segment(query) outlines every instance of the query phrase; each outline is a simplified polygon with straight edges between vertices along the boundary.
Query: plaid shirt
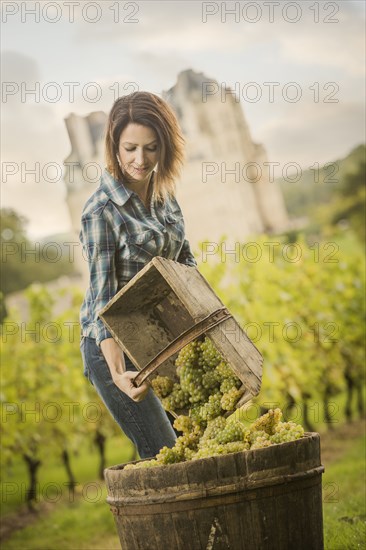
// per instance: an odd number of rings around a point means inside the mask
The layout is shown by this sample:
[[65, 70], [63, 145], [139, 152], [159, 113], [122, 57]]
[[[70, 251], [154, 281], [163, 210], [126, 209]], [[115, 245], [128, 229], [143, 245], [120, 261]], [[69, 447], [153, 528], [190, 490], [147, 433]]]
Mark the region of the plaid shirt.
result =
[[160, 256], [193, 266], [197, 265], [184, 232], [184, 221], [178, 202], [174, 199], [169, 199], [162, 204], [155, 201], [153, 193], [150, 204], [151, 213], [149, 213], [138, 195], [113, 178], [105, 168], [99, 187], [87, 201], [82, 212], [80, 238], [85, 256], [88, 260], [90, 275], [90, 282], [80, 312], [81, 335], [95, 338], [97, 345], [104, 339], [112, 337], [97, 314], [121, 288], [155, 256]]

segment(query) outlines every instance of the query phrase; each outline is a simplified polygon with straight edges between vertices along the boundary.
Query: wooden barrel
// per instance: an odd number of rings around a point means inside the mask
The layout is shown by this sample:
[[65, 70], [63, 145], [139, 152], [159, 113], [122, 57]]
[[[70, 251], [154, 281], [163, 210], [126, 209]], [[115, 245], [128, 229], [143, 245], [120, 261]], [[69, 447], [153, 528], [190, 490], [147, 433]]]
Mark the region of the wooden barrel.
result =
[[108, 491], [107, 501], [113, 513], [123, 550], [323, 550], [323, 536], [321, 476], [324, 470], [320, 460], [320, 439], [318, 433], [306, 433], [303, 439], [261, 449], [196, 460], [150, 469], [123, 469], [125, 465], [118, 465], [104, 470]]

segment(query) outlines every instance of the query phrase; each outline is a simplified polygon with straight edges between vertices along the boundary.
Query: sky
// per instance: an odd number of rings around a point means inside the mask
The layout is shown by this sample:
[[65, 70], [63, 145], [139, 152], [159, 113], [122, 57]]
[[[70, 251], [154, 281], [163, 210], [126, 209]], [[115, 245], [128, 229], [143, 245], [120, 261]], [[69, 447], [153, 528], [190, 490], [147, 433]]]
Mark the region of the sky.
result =
[[[2, 161], [1, 206], [15, 209], [29, 220], [27, 227], [30, 237], [37, 238], [71, 230], [71, 224], [65, 201], [66, 191], [61, 172], [44, 172], [51, 162], [61, 167], [71, 148], [64, 120], [71, 113], [82, 115], [101, 110], [108, 112], [117, 97], [135, 89], [146, 90], [159, 94], [173, 86], [180, 71], [192, 69], [236, 90], [253, 139], [265, 146], [269, 159], [283, 166], [288, 162], [296, 162], [304, 169], [345, 156], [356, 146], [365, 142], [365, 5], [364, 0], [281, 2], [265, 1], [250, 2], [150, 1], [80, 1], [1, 2], [1, 77], [2, 81], [1, 122], [1, 151]], [[269, 83], [275, 83], [271, 97]], [[297, 101], [293, 101], [295, 91], [298, 95]]]

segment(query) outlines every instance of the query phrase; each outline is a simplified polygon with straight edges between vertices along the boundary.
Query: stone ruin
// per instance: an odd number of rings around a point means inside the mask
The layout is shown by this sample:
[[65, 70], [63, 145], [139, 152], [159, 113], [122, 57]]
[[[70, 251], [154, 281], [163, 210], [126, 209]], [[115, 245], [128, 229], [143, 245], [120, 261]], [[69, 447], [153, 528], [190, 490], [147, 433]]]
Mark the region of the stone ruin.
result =
[[[186, 140], [186, 162], [180, 179], [177, 183], [177, 196], [185, 217], [186, 233], [194, 250], [198, 251], [198, 244], [203, 241], [212, 243], [210, 250], [217, 244], [224, 235], [227, 250], [233, 250], [238, 242], [243, 243], [262, 233], [277, 234], [289, 228], [289, 221], [280, 187], [269, 178], [268, 158], [264, 146], [253, 141], [240, 104], [228, 88], [223, 95], [217, 82], [189, 69], [178, 74], [176, 85], [161, 94], [174, 109]], [[67, 201], [76, 242], [80, 229], [80, 219], [83, 205], [99, 184], [99, 176], [104, 166], [103, 135], [107, 117], [106, 113], [99, 111], [84, 117], [72, 113], [65, 120], [72, 148], [70, 155], [65, 160], [65, 180], [67, 188]], [[87, 263], [81, 256], [81, 246], [78, 261], [83, 278], [87, 276]]]

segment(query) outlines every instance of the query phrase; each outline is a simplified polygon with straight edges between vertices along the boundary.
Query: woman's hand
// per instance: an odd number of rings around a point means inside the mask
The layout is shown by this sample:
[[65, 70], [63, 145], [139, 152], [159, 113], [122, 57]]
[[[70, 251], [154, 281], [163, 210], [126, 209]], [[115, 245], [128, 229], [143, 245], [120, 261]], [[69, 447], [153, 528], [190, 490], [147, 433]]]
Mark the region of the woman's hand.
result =
[[137, 402], [142, 401], [145, 397], [148, 391], [149, 387], [148, 383], [143, 383], [140, 387], [136, 388], [131, 380], [139, 373], [135, 371], [126, 371], [126, 367], [122, 350], [116, 341], [112, 338], [108, 338], [101, 341], [100, 347], [111, 373], [112, 378], [116, 386], [125, 393], [132, 399]]
[[132, 371], [125, 371], [123, 374], [115, 373], [113, 377], [113, 380], [116, 386], [125, 393], [132, 399], [137, 402], [141, 401], [145, 398], [147, 393], [149, 389], [149, 385], [145, 382], [140, 385], [142, 386], [136, 387], [133, 383], [133, 379], [137, 376], [138, 372]]

